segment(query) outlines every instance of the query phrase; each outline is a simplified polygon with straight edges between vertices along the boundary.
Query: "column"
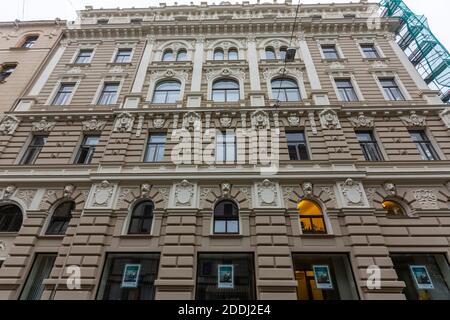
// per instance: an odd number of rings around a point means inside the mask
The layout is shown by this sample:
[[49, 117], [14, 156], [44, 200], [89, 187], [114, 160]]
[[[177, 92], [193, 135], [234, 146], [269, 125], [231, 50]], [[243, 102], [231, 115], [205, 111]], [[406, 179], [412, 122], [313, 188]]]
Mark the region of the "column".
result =
[[187, 96], [187, 107], [200, 107], [202, 98], [201, 86], [202, 82], [203, 61], [204, 57], [204, 41], [205, 41], [204, 37], [200, 37], [197, 41], [195, 46], [195, 50], [193, 60], [193, 67], [191, 87], [191, 92]]
[[249, 66], [250, 82], [250, 87], [251, 89], [250, 94], [250, 98], [251, 106], [265, 106], [264, 94], [261, 90], [260, 75], [258, 61], [258, 54], [256, 46], [256, 39], [253, 37], [249, 37], [247, 40], [247, 58]]

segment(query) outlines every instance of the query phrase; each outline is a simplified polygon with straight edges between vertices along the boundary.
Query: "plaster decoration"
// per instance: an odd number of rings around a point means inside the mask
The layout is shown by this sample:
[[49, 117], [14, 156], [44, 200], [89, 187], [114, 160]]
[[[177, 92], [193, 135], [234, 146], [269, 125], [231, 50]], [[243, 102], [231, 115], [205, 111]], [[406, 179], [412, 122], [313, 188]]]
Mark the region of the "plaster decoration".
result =
[[277, 200], [278, 196], [277, 185], [267, 179], [261, 183], [257, 184], [257, 195], [258, 205], [261, 206], [277, 206], [278, 204]]
[[158, 129], [162, 129], [164, 126], [166, 121], [164, 117], [165, 116], [159, 115], [153, 119], [153, 128]]
[[117, 204], [119, 208], [127, 207], [130, 204], [126, 201], [132, 190], [131, 188], [120, 188], [120, 192], [117, 200]]
[[191, 206], [193, 203], [194, 189], [195, 185], [191, 183], [186, 180], [183, 180], [182, 182], [176, 185], [175, 190], [175, 206]]
[[448, 108], [447, 108], [439, 114], [442, 120], [446, 126], [446, 127], [450, 129], [450, 107]]
[[383, 187], [386, 193], [390, 196], [396, 196], [397, 194], [396, 185], [393, 183], [392, 182], [388, 182], [383, 185]]
[[0, 240], [0, 252], [5, 252], [7, 248], [7, 245], [5, 241]]
[[302, 189], [305, 196], [310, 197], [313, 195], [313, 184], [310, 182], [304, 182], [302, 185]]
[[439, 207], [437, 201], [438, 200], [437, 196], [434, 192], [433, 190], [422, 189], [418, 189], [412, 191], [413, 194], [415, 199], [421, 204], [422, 209], [439, 209]]
[[322, 187], [322, 191], [326, 193], [331, 200], [335, 201], [336, 199], [336, 195], [333, 187], [325, 186], [326, 187]]
[[329, 67], [332, 70], [342, 70], [346, 68], [345, 65], [339, 62], [332, 62]]
[[145, 117], [144, 115], [140, 115], [138, 119], [138, 123], [136, 131], [136, 137], [140, 137], [142, 133]]
[[103, 130], [106, 124], [106, 121], [100, 121], [96, 119], [93, 118], [93, 119], [86, 121], [82, 122], [83, 127], [83, 131], [99, 131]]
[[412, 111], [409, 117], [399, 117], [406, 126], [422, 127], [426, 126], [426, 121], [425, 117], [417, 115], [415, 111]]
[[166, 187], [161, 187], [157, 188], [158, 192], [161, 196], [163, 199], [166, 206], [169, 200], [169, 194], [170, 188]]
[[380, 69], [387, 68], [388, 66], [385, 62], [381, 61], [374, 61], [371, 66], [374, 69]]
[[283, 186], [282, 189], [282, 194], [285, 206], [287, 206], [290, 201], [290, 200], [294, 198], [294, 186]]
[[113, 197], [115, 189], [116, 186], [110, 183], [109, 181], [105, 180], [100, 184], [95, 186], [93, 196], [92, 203], [92, 207], [99, 208], [106, 208], [111, 206], [112, 197]]
[[223, 197], [228, 198], [230, 197], [230, 194], [232, 186], [231, 183], [225, 182], [226, 183], [222, 183], [221, 188], [222, 193]]
[[298, 127], [300, 124], [300, 117], [297, 115], [289, 115], [287, 119], [290, 126], [293, 127]]
[[63, 197], [66, 198], [71, 198], [75, 190], [75, 186], [74, 186], [71, 184], [67, 185], [66, 185], [63, 190]]
[[23, 202], [26, 206], [27, 210], [30, 207], [35, 195], [36, 195], [37, 190], [27, 189], [20, 189], [16, 192], [15, 197], [17, 198], [23, 201]]
[[308, 115], [309, 120], [311, 128], [313, 135], [317, 135], [318, 134], [317, 127], [315, 120], [315, 117], [314, 112], [309, 112]]
[[160, 79], [165, 78], [175, 78], [180, 80], [187, 81], [189, 77], [189, 73], [185, 70], [171, 69], [165, 69], [163, 70], [154, 70], [151, 72], [150, 79], [152, 82], [156, 82]]
[[45, 208], [45, 206], [47, 202], [51, 202], [50, 198], [56, 198], [56, 192], [57, 194], [58, 190], [46, 190], [46, 191], [42, 199], [40, 204], [40, 208]]
[[16, 189], [17, 189], [15, 185], [11, 185], [7, 186], [4, 190], [3, 195], [3, 199], [7, 199], [11, 198], [11, 196], [15, 193]]
[[166, 51], [167, 49], [171, 49], [175, 54], [181, 49], [188, 49], [186, 44], [179, 42], [173, 42], [168, 45], [167, 46], [164, 42], [160, 48], [162, 51]]
[[245, 112], [241, 112], [241, 127], [245, 132], [247, 125], [247, 113]]
[[352, 123], [353, 127], [359, 128], [360, 127], [367, 127], [369, 128], [374, 126], [374, 119], [375, 118], [366, 116], [362, 113], [361, 113], [356, 117], [349, 118], [350, 122]]
[[206, 72], [206, 79], [209, 81], [214, 79], [218, 77], [233, 77], [240, 80], [245, 80], [246, 76], [245, 70], [242, 68], [223, 68], [221, 69], [208, 69]]
[[266, 112], [259, 110], [260, 111], [255, 111], [251, 116], [251, 120], [252, 128], [257, 129], [261, 129], [265, 128], [266, 129], [270, 129], [270, 122], [268, 114]]
[[131, 132], [133, 128], [135, 117], [131, 115], [131, 114], [127, 112], [123, 112], [117, 116], [114, 127], [114, 132]]
[[251, 187], [239, 187], [239, 191], [243, 194], [247, 201], [250, 201], [251, 199]]
[[376, 194], [377, 188], [371, 187], [370, 187], [366, 189], [366, 193], [367, 195], [368, 201], [372, 203]]
[[56, 122], [50, 122], [48, 121], [44, 118], [43, 118], [38, 122], [32, 122], [33, 128], [32, 130], [36, 132], [48, 132], [52, 130], [56, 124]]
[[5, 135], [13, 135], [18, 126], [19, 122], [18, 118], [12, 115], [6, 115], [2, 120], [0, 124], [0, 132], [4, 134]]
[[211, 191], [211, 188], [207, 187], [202, 187], [200, 190], [200, 201], [204, 201], [206, 200], [208, 196]]
[[337, 113], [333, 110], [328, 108], [324, 110], [319, 114], [321, 125], [323, 129], [340, 129], [341, 127]]
[[189, 112], [184, 115], [182, 124], [182, 128], [187, 130], [191, 128], [192, 128], [196, 130], [200, 130], [201, 128], [201, 117], [198, 113], [194, 112]]
[[220, 115], [220, 117], [219, 121], [222, 127], [227, 128], [229, 128], [231, 126], [232, 122], [232, 118], [229, 113], [224, 113]]
[[449, 191], [450, 191], [450, 181], [446, 183], [446, 186]]
[[150, 196], [150, 194], [152, 187], [150, 184], [142, 184], [141, 187], [141, 197], [144, 198], [149, 198]]
[[367, 200], [365, 195], [364, 190], [361, 184], [349, 178], [343, 183], [338, 184], [342, 197], [344, 207], [361, 207], [368, 206]]

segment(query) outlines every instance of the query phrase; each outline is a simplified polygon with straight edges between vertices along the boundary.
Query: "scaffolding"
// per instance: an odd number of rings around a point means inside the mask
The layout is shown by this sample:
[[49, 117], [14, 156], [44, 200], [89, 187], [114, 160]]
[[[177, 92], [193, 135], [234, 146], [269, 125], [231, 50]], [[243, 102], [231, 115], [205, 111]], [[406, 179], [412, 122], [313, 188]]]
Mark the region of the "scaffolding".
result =
[[397, 42], [422, 77], [431, 89], [439, 90], [441, 99], [446, 103], [450, 103], [450, 56], [445, 46], [441, 44], [431, 31], [426, 17], [422, 15], [415, 15], [402, 0], [382, 0], [380, 4], [383, 17], [396, 17], [400, 18], [401, 25], [397, 33]]

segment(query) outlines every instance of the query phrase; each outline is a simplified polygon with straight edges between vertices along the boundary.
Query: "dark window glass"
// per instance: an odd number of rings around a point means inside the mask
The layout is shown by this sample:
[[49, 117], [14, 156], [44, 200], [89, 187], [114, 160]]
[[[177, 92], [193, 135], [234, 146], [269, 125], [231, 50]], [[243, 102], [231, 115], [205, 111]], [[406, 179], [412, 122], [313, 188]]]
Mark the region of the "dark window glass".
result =
[[68, 226], [72, 217], [72, 213], [75, 208], [75, 203], [72, 201], [66, 201], [57, 206], [52, 215], [52, 217], [46, 232], [47, 235], [64, 235], [66, 232]]
[[105, 83], [98, 101], [99, 106], [100, 105], [108, 105], [115, 104], [117, 100], [117, 98], [119, 87], [119, 83], [114, 82], [112, 83]]
[[133, 49], [119, 49], [116, 56], [115, 61], [115, 63], [127, 63], [131, 62], [132, 50]]
[[293, 257], [295, 276], [298, 286], [297, 292], [299, 300], [358, 300], [358, 295], [350, 263], [348, 257], [343, 254], [294, 254]]
[[309, 160], [309, 155], [308, 151], [307, 144], [304, 132], [286, 132], [286, 137], [288, 149], [290, 160]]
[[377, 142], [372, 131], [360, 131], [356, 132], [357, 138], [363, 152], [364, 156], [367, 161], [383, 161], [384, 159], [380, 150]]
[[98, 21], [97, 19], [97, 24], [101, 25], [105, 25], [109, 23], [109, 19], [99, 19]]
[[373, 44], [364, 44], [360, 46], [364, 54], [365, 58], [371, 59], [375, 59], [379, 58], [379, 55], [377, 50]]
[[440, 160], [440, 159], [437, 153], [432, 144], [428, 138], [425, 132], [421, 130], [413, 130], [415, 131], [410, 131], [410, 134], [412, 139], [416, 145], [417, 148], [423, 160]]
[[78, 64], [86, 64], [90, 62], [92, 57], [93, 51], [93, 49], [81, 49], [76, 59], [75, 63]]
[[139, 19], [132, 19], [130, 20], [131, 24], [136, 24], [138, 25], [142, 23], [143, 21], [144, 20], [137, 18]]
[[214, 52], [214, 60], [224, 60], [224, 51], [221, 49], [216, 49]]
[[32, 139], [26, 151], [23, 156], [21, 161], [20, 164], [25, 165], [35, 164], [34, 163], [38, 157], [42, 149], [45, 145], [47, 142], [48, 136], [46, 135], [35, 135]]
[[[254, 258], [252, 254], [199, 254], [198, 259], [197, 273], [196, 300], [256, 300], [255, 287], [255, 281]], [[232, 275], [227, 271], [233, 270]], [[227, 287], [224, 289], [223, 283]], [[220, 274], [219, 269], [222, 271]]]
[[293, 79], [275, 79], [271, 81], [272, 92], [273, 98], [279, 101], [285, 102], [294, 101], [300, 101], [301, 97], [299, 89], [297, 83]]
[[280, 50], [280, 60], [285, 60], [287, 52], [287, 47], [281, 47]]
[[[105, 265], [97, 299], [102, 300], [153, 300], [155, 297], [155, 292], [154, 281], [156, 280], [159, 266], [159, 254], [108, 254]], [[138, 275], [131, 274], [131, 280], [136, 277], [136, 286], [123, 286], [123, 280], [130, 280], [125, 273], [127, 269], [127, 265], [140, 266]]]
[[25, 40], [23, 44], [22, 43], [22, 48], [32, 48], [35, 44], [39, 37], [37, 36], [27, 36]]
[[45, 289], [43, 284], [44, 280], [48, 279], [50, 275], [56, 258], [56, 254], [38, 254], [35, 259], [31, 271], [28, 276], [24, 289], [20, 297], [20, 300], [40, 300]]
[[229, 79], [224, 79], [216, 81], [213, 85], [212, 92], [212, 100], [218, 102], [234, 102], [239, 101], [240, 97], [240, 93], [239, 84], [237, 81]]
[[69, 100], [71, 97], [75, 87], [75, 83], [65, 83], [61, 84], [53, 100], [52, 105], [64, 105], [68, 104]]
[[271, 47], [269, 47], [265, 49], [265, 58], [269, 60], [274, 60], [276, 59], [276, 55], [275, 50]]
[[303, 234], [326, 234], [327, 230], [325, 221], [322, 209], [319, 204], [311, 200], [306, 199], [299, 202], [297, 206], [300, 218], [300, 222]]
[[17, 66], [15, 65], [5, 65], [0, 68], [0, 82], [5, 81], [15, 70]]
[[350, 79], [337, 79], [335, 81], [340, 97], [341, 100], [346, 102], [357, 101], [359, 100], [352, 83]]
[[326, 59], [332, 60], [336, 60], [340, 58], [339, 55], [339, 54], [335, 45], [322, 45], [322, 51], [325, 58]]
[[236, 136], [234, 130], [228, 130], [225, 132], [218, 132], [216, 136], [216, 161], [219, 163], [232, 163], [236, 162], [237, 156]]
[[4, 260], [0, 260], [0, 268], [1, 268], [4, 262]]
[[214, 213], [214, 234], [239, 234], [239, 210], [236, 204], [232, 201], [225, 200], [220, 202], [215, 206]]
[[161, 60], [166, 61], [173, 61], [174, 59], [173, 51], [171, 49], [167, 49], [165, 52], [164, 50], [163, 59]]
[[100, 137], [98, 136], [89, 135], [84, 137], [81, 145], [78, 152], [77, 156], [75, 160], [75, 164], [90, 164], [92, 160], [92, 158], [95, 152], [96, 146], [98, 145]]
[[153, 214], [154, 206], [153, 202], [149, 201], [144, 201], [146, 202], [141, 202], [134, 207], [131, 216], [129, 225], [128, 234], [150, 234], [153, 220]]
[[181, 90], [181, 85], [178, 81], [174, 81], [165, 81], [161, 82], [155, 87], [155, 91], [153, 95], [153, 103], [167, 104], [171, 104], [176, 103], [176, 101], [180, 100]]
[[20, 208], [15, 205], [8, 204], [0, 207], [0, 233], [3, 232], [7, 233], [8, 232], [18, 232], [22, 226], [23, 218], [22, 212]]
[[182, 49], [178, 51], [177, 56], [177, 61], [186, 61], [187, 59], [187, 51], [184, 49]]
[[403, 281], [406, 287], [402, 290], [408, 300], [450, 300], [450, 270], [448, 262], [444, 254], [393, 254], [391, 257], [399, 281]]
[[239, 59], [238, 54], [238, 50], [233, 48], [231, 49], [229, 49], [228, 54], [228, 60], [237, 60]]
[[164, 155], [166, 140], [166, 134], [164, 133], [151, 133], [149, 136], [147, 144], [147, 148], [144, 160], [144, 162], [160, 162], [164, 160]]
[[394, 78], [388, 78], [386, 79], [380, 79], [380, 82], [382, 86], [385, 93], [389, 100], [396, 101], [400, 101], [405, 100], [405, 98], [398, 86]]

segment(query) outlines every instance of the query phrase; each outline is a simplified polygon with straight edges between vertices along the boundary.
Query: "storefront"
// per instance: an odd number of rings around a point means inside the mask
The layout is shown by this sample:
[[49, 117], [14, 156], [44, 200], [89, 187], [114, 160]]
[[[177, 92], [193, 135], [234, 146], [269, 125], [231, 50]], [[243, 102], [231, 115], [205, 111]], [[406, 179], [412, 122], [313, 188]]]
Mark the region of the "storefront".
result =
[[252, 300], [256, 299], [255, 290], [255, 282], [254, 259], [253, 254], [213, 254], [206, 253], [198, 255], [196, 295], [196, 300]]
[[295, 276], [298, 283], [297, 292], [299, 300], [358, 300], [358, 294], [349, 260], [347, 254], [294, 254], [293, 257]]
[[450, 300], [450, 271], [449, 264], [444, 254], [393, 254], [391, 257], [399, 280], [405, 282], [406, 286], [403, 292], [408, 300]]
[[100, 285], [97, 298], [100, 300], [153, 300], [155, 296], [155, 292], [154, 283], [157, 276], [159, 265], [159, 254], [108, 254], [106, 260]]

